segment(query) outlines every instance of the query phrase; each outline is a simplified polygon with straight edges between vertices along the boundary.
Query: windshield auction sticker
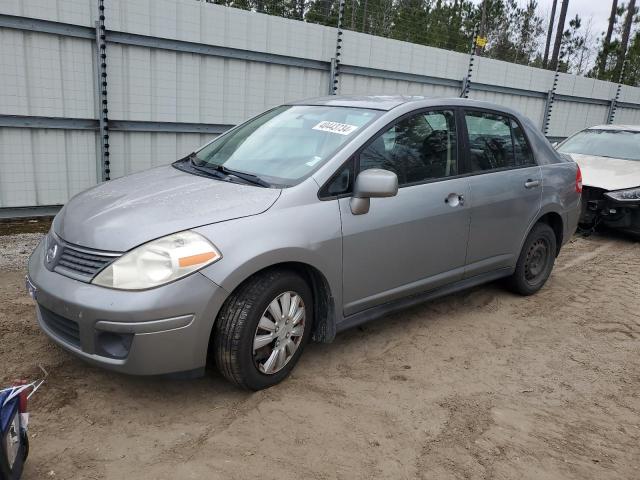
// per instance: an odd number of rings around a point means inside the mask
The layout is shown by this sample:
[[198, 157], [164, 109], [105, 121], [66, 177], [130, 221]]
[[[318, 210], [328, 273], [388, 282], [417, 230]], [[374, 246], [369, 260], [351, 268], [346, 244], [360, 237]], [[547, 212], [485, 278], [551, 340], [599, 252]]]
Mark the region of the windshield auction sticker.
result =
[[353, 125], [346, 124], [335, 122], [327, 121], [323, 121], [312, 127], [314, 130], [318, 130], [343, 135], [348, 135], [354, 131], [358, 129], [358, 127]]

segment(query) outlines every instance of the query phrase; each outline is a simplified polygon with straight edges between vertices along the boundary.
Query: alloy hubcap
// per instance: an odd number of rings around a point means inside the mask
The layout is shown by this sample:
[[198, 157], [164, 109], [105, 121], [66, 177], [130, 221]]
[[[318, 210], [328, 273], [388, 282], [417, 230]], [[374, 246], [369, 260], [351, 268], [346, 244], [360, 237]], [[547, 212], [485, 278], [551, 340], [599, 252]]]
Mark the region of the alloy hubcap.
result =
[[538, 278], [544, 271], [546, 267], [549, 253], [548, 245], [546, 241], [542, 239], [539, 239], [531, 245], [527, 255], [527, 259], [525, 263], [525, 278], [529, 281], [536, 281]]
[[253, 356], [255, 365], [262, 374], [274, 374], [281, 370], [291, 359], [300, 345], [305, 329], [305, 308], [302, 298], [292, 290], [281, 294], [270, 302], [262, 315], [255, 332], [253, 344]]

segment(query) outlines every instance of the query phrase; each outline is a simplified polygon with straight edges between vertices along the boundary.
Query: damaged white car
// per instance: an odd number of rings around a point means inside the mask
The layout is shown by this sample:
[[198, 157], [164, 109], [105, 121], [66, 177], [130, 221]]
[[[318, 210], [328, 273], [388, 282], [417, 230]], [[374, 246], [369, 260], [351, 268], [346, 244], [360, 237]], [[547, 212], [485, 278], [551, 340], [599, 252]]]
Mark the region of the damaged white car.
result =
[[600, 225], [625, 231], [640, 236], [640, 126], [614, 125], [604, 125], [589, 128], [581, 131], [568, 138], [557, 147], [558, 151], [572, 157], [581, 168], [583, 185], [583, 197], [580, 224], [582, 228], [593, 229]]

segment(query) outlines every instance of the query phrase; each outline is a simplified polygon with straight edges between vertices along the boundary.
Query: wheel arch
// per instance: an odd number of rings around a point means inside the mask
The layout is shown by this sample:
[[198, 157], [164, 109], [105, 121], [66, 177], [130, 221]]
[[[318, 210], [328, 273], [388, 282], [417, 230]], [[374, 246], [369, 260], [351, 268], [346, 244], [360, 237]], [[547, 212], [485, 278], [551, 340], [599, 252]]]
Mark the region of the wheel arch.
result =
[[[314, 302], [314, 320], [312, 334], [312, 341], [324, 343], [329, 343], [335, 338], [336, 330], [336, 301], [332, 292], [330, 284], [324, 273], [317, 267], [308, 262], [300, 261], [281, 261], [262, 266], [249, 273], [245, 273], [244, 278], [236, 278], [227, 298], [231, 297], [233, 293], [239, 289], [246, 283], [255, 277], [273, 269], [280, 269], [294, 271], [306, 281], [312, 292]], [[209, 342], [210, 347], [215, 328], [213, 328]]]
[[293, 270], [306, 280], [312, 291], [314, 302], [314, 321], [312, 333], [312, 339], [317, 342], [328, 343], [332, 341], [335, 337], [336, 332], [335, 301], [331, 291], [330, 285], [324, 274], [317, 268], [311, 264], [297, 261], [288, 261], [271, 265], [255, 273], [254, 275], [259, 274], [265, 270], [270, 269], [284, 269]]
[[556, 239], [556, 257], [559, 255], [562, 245], [565, 240], [565, 230], [564, 226], [565, 222], [562, 215], [559, 212], [560, 208], [554, 208], [554, 205], [550, 205], [540, 211], [533, 221], [529, 225], [524, 236], [521, 239], [517, 255], [519, 255], [529, 235], [536, 224], [540, 222], [548, 224], [554, 231]]
[[556, 239], [556, 258], [559, 254], [564, 240], [564, 222], [561, 215], [555, 211], [550, 211], [545, 213], [538, 218], [534, 224], [542, 222], [547, 224], [551, 227], [554, 232]]

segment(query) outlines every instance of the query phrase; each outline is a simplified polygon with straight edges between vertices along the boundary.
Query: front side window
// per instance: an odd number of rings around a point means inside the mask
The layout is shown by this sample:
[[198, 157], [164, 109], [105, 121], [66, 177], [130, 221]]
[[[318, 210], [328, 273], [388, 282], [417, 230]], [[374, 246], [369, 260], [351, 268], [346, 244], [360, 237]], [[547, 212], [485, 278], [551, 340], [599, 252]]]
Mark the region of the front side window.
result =
[[578, 133], [566, 140], [558, 149], [559, 152], [567, 154], [581, 154], [640, 161], [640, 132], [627, 130], [589, 129]]
[[534, 157], [523, 131], [519, 124], [509, 117], [486, 112], [480, 112], [466, 111], [465, 118], [469, 139], [470, 155], [469, 160], [471, 171], [476, 172], [535, 165]]
[[379, 168], [394, 172], [398, 177], [399, 187], [411, 184], [458, 175], [458, 155], [455, 116], [452, 111], [432, 111], [414, 115], [400, 120], [377, 137], [359, 154], [359, 171], [374, 168]]
[[357, 108], [321, 106], [280, 106], [249, 121], [233, 131], [215, 140], [198, 151], [192, 158], [195, 165], [204, 168], [214, 168], [222, 166], [227, 169], [259, 177], [274, 185], [285, 186], [294, 185], [309, 175], [332, 157], [335, 152], [356, 136], [368, 124], [381, 115], [380, 111]]

